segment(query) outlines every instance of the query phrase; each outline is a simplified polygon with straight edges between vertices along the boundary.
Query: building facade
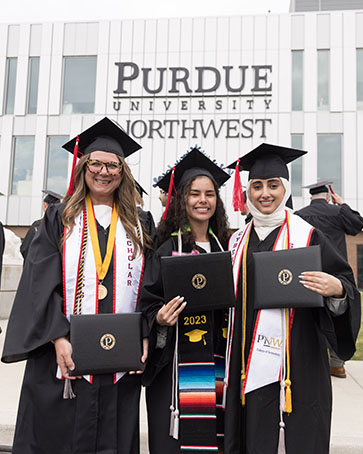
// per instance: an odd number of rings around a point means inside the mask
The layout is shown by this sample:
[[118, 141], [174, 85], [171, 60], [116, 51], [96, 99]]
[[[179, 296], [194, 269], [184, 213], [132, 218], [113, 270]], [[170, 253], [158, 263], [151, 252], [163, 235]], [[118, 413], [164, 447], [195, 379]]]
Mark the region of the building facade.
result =
[[[8, 226], [27, 226], [41, 215], [41, 190], [46, 188], [61, 193], [66, 191], [71, 159], [61, 147], [64, 142], [106, 115], [118, 121], [144, 148], [128, 160], [135, 177], [150, 195], [145, 200], [145, 207], [159, 217], [161, 213], [158, 191], [152, 187], [153, 178], [159, 175], [191, 146], [197, 145], [220, 163], [226, 165], [264, 141], [309, 150], [308, 154], [292, 165], [291, 172], [295, 209], [309, 203], [309, 194], [302, 186], [327, 178], [334, 180], [333, 188], [354, 208], [363, 211], [363, 11], [337, 11], [259, 16], [111, 21], [81, 23], [0, 24], [0, 191], [6, 195], [0, 198], [0, 219]], [[232, 227], [238, 228], [244, 221], [231, 207], [233, 181], [229, 181], [222, 191]], [[355, 257], [363, 257], [361, 247], [358, 243]], [[363, 277], [363, 265], [355, 262]]]

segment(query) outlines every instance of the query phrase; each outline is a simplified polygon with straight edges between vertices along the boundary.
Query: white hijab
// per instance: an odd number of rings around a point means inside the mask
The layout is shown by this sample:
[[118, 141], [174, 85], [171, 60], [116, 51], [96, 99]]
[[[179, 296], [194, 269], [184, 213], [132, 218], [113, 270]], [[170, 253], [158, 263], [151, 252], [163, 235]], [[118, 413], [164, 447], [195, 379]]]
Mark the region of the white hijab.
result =
[[253, 204], [249, 198], [249, 191], [252, 180], [249, 180], [247, 184], [246, 195], [247, 193], [247, 204], [253, 217], [253, 222], [255, 230], [260, 240], [263, 241], [274, 229], [283, 224], [285, 217], [285, 209], [290, 210], [286, 207], [286, 203], [289, 198], [291, 194], [291, 185], [289, 181], [285, 178], [279, 177], [285, 189], [285, 193], [283, 199], [281, 203], [272, 214], [264, 214], [259, 211]]

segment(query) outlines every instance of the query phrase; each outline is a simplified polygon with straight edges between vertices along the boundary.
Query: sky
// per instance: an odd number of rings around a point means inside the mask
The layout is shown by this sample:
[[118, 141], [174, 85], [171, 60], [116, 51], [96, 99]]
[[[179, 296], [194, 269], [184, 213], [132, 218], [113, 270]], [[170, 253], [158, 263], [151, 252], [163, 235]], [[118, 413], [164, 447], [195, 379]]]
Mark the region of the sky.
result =
[[170, 17], [226, 16], [232, 15], [285, 13], [289, 11], [290, 0], [156, 0], [110, 0], [3, 0], [0, 12], [0, 23], [13, 23], [59, 21], [105, 20], [116, 19], [155, 18]]

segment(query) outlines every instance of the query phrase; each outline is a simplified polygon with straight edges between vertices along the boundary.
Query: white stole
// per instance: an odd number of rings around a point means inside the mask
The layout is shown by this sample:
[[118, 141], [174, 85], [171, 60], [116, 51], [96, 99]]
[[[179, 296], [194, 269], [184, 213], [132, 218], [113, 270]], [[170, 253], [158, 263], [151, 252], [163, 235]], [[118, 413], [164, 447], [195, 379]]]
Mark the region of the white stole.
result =
[[[134, 312], [137, 304], [144, 265], [144, 257], [142, 253], [132, 259], [134, 248], [133, 242], [128, 236], [122, 223], [118, 217], [113, 254], [113, 313], [127, 313]], [[79, 271], [81, 250], [84, 227], [84, 211], [75, 217], [75, 224], [71, 234], [64, 242], [63, 251], [63, 282], [64, 312], [68, 320], [74, 312], [77, 281]], [[88, 237], [84, 261], [83, 288], [81, 300], [81, 314], [98, 314], [98, 281], [94, 256], [91, 239], [88, 231]], [[116, 383], [126, 372], [119, 372], [114, 375]], [[92, 382], [92, 376], [84, 376], [88, 381]], [[65, 227], [64, 238], [66, 238], [67, 231]], [[141, 226], [138, 227], [142, 233]]]
[[[286, 340], [285, 313], [283, 309], [267, 309], [258, 311], [250, 350], [247, 363], [246, 376], [242, 391], [243, 395], [266, 385], [282, 380], [284, 372]], [[309, 246], [311, 235], [314, 229], [311, 225], [296, 215], [286, 212], [286, 220], [282, 226], [275, 244], [274, 250], [303, 247]], [[240, 269], [243, 264], [243, 256], [245, 252], [245, 247], [252, 225], [252, 221], [243, 228], [233, 234], [228, 245], [232, 255], [233, 272], [236, 296], [237, 294]], [[233, 327], [235, 322], [235, 315], [233, 312], [232, 321]], [[237, 301], [237, 305], [243, 303], [243, 289], [242, 294], [242, 301]], [[273, 354], [271, 354], [271, 344], [273, 344]], [[290, 240], [287, 246], [287, 235]], [[292, 317], [292, 310], [289, 315]]]

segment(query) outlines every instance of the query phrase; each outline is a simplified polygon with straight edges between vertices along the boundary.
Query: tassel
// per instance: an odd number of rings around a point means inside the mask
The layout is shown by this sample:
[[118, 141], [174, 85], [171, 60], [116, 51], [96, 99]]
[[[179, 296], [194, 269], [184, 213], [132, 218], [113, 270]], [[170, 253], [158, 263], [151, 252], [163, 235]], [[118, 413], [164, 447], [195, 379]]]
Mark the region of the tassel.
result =
[[285, 437], [285, 431], [284, 429], [285, 425], [283, 421], [280, 421], [279, 439], [278, 444], [278, 449], [277, 454], [286, 454]]
[[174, 179], [175, 165], [172, 170], [169, 184], [167, 201], [164, 213], [162, 218], [165, 222], [167, 215], [167, 214], [169, 207], [173, 189], [174, 183]]
[[234, 211], [243, 211], [247, 208], [245, 208], [244, 194], [243, 196], [242, 186], [240, 178], [239, 165], [240, 159], [238, 159], [236, 164], [235, 173], [233, 192], [233, 203]]
[[174, 406], [171, 405], [170, 408], [170, 420], [169, 435], [173, 437], [175, 424], [174, 412], [175, 410]]
[[224, 379], [223, 388], [222, 404], [222, 408], [225, 409], [226, 407], [226, 400], [227, 386], [227, 382], [226, 378]]
[[285, 383], [286, 388], [285, 397], [285, 410], [283, 410], [287, 413], [291, 413], [292, 411], [292, 399], [291, 386], [291, 382], [290, 380], [286, 380]]
[[72, 164], [71, 177], [67, 193], [67, 195], [71, 195], [73, 194], [74, 186], [74, 172], [78, 156], [78, 150], [79, 136], [77, 135], [76, 141], [73, 152], [73, 159]]
[[63, 399], [71, 399], [76, 398], [76, 396], [73, 391], [70, 379], [65, 379], [64, 382], [64, 388], [63, 395]]
[[175, 413], [174, 421], [174, 425], [173, 438], [177, 440], [179, 439], [179, 410], [175, 410], [174, 415]]

